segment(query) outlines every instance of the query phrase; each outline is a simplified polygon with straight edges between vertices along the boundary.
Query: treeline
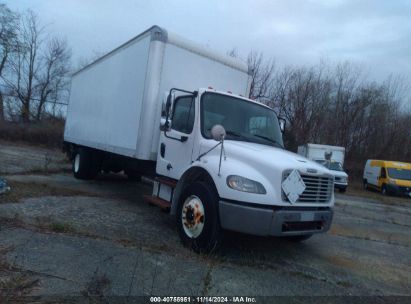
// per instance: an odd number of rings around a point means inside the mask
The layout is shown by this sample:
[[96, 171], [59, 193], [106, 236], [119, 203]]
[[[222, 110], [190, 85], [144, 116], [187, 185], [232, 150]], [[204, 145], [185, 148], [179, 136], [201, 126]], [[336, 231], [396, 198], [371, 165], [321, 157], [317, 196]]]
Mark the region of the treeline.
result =
[[[258, 100], [274, 108], [276, 112], [287, 120], [286, 131], [284, 137], [287, 150], [296, 151], [298, 146], [307, 142], [342, 146], [346, 147], [346, 163], [348, 168], [359, 172], [367, 158], [387, 159], [411, 162], [411, 113], [410, 96], [405, 95], [404, 81], [399, 78], [388, 77], [386, 81], [381, 83], [367, 81], [360, 68], [348, 63], [333, 65], [322, 63], [307, 67], [288, 67], [276, 68], [274, 61], [266, 60], [262, 54], [251, 52], [248, 57], [248, 64], [253, 71], [250, 97]], [[43, 25], [33, 11], [27, 11], [21, 14], [11, 11], [5, 4], [0, 4], [0, 124], [3, 120], [23, 122], [28, 130], [33, 122], [43, 121], [52, 117], [63, 117], [66, 107], [61, 105], [68, 102], [71, 61], [71, 53], [66, 40], [50, 35], [50, 28]], [[228, 55], [237, 56], [234, 49]], [[3, 127], [0, 133], [7, 133]], [[10, 136], [15, 133], [10, 129]], [[62, 128], [57, 132], [62, 133]]]
[[305, 143], [315, 143], [342, 146], [346, 148], [346, 166], [354, 172], [359, 173], [362, 169], [366, 159], [372, 158], [405, 161], [411, 162], [411, 112], [410, 97], [406, 95], [405, 80], [389, 76], [386, 81], [381, 83], [371, 82], [362, 76], [362, 70], [358, 67], [348, 63], [339, 64], [335, 66], [323, 63], [308, 67], [285, 67], [277, 70], [273, 61], [266, 61], [262, 54], [252, 52], [248, 57], [248, 63], [253, 72], [250, 97], [259, 100], [275, 109], [278, 114], [287, 120], [287, 125], [284, 137], [286, 148], [292, 151], [296, 151], [298, 146]]
[[48, 27], [42, 25], [34, 11], [27, 11], [21, 14], [12, 11], [4, 4], [0, 4], [0, 122], [6, 119], [10, 121], [17, 121], [26, 123], [39, 121], [46, 118], [61, 116], [61, 104], [67, 103], [67, 99], [69, 87], [69, 76], [71, 57], [71, 52], [65, 40], [51, 35]]

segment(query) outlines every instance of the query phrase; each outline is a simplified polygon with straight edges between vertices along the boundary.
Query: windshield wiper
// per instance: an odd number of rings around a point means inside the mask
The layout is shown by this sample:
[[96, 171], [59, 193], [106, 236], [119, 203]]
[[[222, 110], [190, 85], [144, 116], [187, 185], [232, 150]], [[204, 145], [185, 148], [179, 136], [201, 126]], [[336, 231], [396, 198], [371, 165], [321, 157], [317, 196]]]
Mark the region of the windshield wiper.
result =
[[[233, 138], [230, 139], [234, 140], [238, 140], [243, 141], [250, 142], [250, 138], [248, 138], [244, 135], [238, 132], [232, 131], [230, 130], [226, 130], [226, 134], [233, 137]], [[229, 139], [231, 138], [227, 138], [225, 139]], [[235, 138], [237, 139], [234, 139]]]
[[237, 137], [242, 137], [244, 136], [239, 133], [234, 131], [228, 130], [226, 130], [226, 134], [231, 135]]
[[276, 145], [281, 148], [283, 148], [283, 146], [275, 140], [266, 136], [257, 134], [252, 134], [256, 137], [261, 138], [270, 142]]

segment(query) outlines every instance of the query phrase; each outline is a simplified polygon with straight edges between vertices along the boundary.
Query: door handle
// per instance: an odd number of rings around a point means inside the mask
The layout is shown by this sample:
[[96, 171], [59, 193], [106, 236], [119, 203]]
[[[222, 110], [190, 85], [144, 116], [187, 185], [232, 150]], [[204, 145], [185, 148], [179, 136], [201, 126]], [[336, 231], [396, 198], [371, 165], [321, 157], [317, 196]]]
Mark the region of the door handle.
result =
[[163, 159], [165, 155], [165, 153], [166, 145], [163, 143], [161, 143], [160, 150], [160, 154]]

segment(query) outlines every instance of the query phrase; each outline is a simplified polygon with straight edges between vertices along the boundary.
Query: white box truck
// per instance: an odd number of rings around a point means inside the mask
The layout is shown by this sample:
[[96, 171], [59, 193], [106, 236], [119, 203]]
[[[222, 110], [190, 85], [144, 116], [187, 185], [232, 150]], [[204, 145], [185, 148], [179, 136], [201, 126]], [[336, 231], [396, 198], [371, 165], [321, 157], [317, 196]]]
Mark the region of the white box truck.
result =
[[182, 242], [197, 251], [210, 251], [220, 242], [222, 229], [267, 236], [283, 236], [295, 240], [303, 240], [314, 234], [328, 231], [332, 220], [334, 200], [333, 177], [326, 168], [284, 149], [280, 121], [272, 109], [248, 98], [251, 80], [247, 65], [230, 57], [220, 55], [177, 36], [159, 27], [154, 26], [73, 75], [64, 137], [66, 151], [72, 161], [74, 177], [85, 179], [93, 178], [101, 171], [125, 172], [132, 179], [144, 174], [154, 178], [153, 194], [144, 199], [166, 210], [175, 217]]
[[327, 145], [307, 143], [306, 145], [299, 145], [297, 153], [309, 159], [321, 164], [326, 167], [333, 173], [334, 179], [335, 188], [339, 189], [340, 192], [345, 192], [348, 186], [348, 175], [343, 169], [345, 153], [345, 147]]

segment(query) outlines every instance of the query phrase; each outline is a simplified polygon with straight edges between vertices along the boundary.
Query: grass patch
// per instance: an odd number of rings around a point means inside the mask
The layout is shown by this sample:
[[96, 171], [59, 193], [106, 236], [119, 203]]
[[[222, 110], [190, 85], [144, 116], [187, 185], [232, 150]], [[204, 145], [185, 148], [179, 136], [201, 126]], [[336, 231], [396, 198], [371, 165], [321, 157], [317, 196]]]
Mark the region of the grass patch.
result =
[[14, 303], [22, 300], [22, 297], [29, 295], [32, 290], [38, 285], [39, 281], [38, 279], [33, 279], [30, 275], [22, 273], [19, 269], [16, 268], [7, 261], [6, 254], [14, 249], [11, 247], [0, 247], [0, 298], [2, 302], [7, 303]]
[[111, 282], [109, 278], [104, 274], [100, 274], [96, 271], [91, 279], [87, 284], [86, 289], [82, 291], [82, 294], [87, 297], [93, 299], [91, 300], [95, 300], [89, 303], [99, 303], [104, 302], [106, 301], [101, 301], [105, 296], [106, 293], [109, 292], [111, 286]]
[[96, 196], [83, 191], [69, 189], [56, 187], [41, 183], [31, 183], [12, 181], [8, 181], [8, 184], [11, 188], [11, 190], [4, 194], [0, 195], [0, 203], [16, 203], [20, 201], [25, 198], [31, 198], [49, 196], [82, 196], [80, 195], [89, 196]]
[[64, 223], [54, 222], [49, 225], [49, 229], [54, 232], [59, 233], [64, 233], [73, 232], [74, 230], [69, 223]]
[[38, 285], [39, 281], [38, 279], [32, 279], [29, 275], [18, 273], [20, 274], [13, 275], [6, 278], [4, 280], [0, 280], [0, 297], [4, 303], [15, 303], [23, 299], [23, 297], [29, 295], [32, 290]]
[[354, 285], [350, 282], [346, 281], [338, 281], [337, 284], [343, 287], [348, 288], [352, 288], [353, 286]]

